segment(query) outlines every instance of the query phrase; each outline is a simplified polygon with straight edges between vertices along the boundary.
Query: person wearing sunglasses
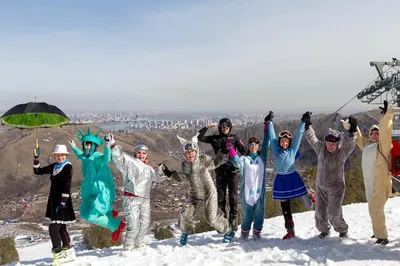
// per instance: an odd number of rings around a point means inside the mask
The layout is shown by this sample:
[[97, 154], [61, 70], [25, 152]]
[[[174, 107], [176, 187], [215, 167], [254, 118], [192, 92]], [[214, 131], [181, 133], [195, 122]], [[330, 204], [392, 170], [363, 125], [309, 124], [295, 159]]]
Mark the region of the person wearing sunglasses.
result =
[[197, 134], [189, 141], [178, 136], [177, 137], [182, 145], [186, 160], [182, 162], [181, 169], [172, 171], [164, 164], [159, 164], [165, 175], [179, 182], [186, 182], [189, 186], [189, 193], [187, 202], [184, 205], [180, 214], [179, 223], [180, 229], [182, 233], [180, 240], [180, 245], [183, 246], [187, 243], [188, 234], [194, 227], [193, 219], [202, 206], [204, 209], [206, 222], [219, 233], [224, 234], [223, 243], [230, 243], [235, 235], [228, 220], [218, 206], [218, 202], [217, 191], [212, 177], [210, 171], [225, 163], [228, 159], [228, 154], [223, 153], [226, 149], [219, 151], [215, 158], [199, 153]]
[[349, 117], [349, 134], [346, 136], [338, 131], [330, 129], [323, 141], [318, 140], [312, 127], [311, 117], [311, 113], [307, 113], [302, 116], [306, 124], [306, 138], [316, 153], [318, 158], [318, 164], [316, 180], [316, 198], [315, 215], [316, 227], [320, 233], [319, 238], [326, 238], [330, 233], [331, 224], [335, 231], [339, 233], [340, 238], [348, 238], [348, 225], [343, 217], [342, 208], [342, 203], [344, 198], [346, 185], [345, 186], [344, 166], [347, 159], [354, 150], [356, 145], [355, 141], [357, 125], [357, 119], [354, 117]]
[[229, 155], [234, 165], [241, 170], [242, 180], [240, 190], [240, 194], [242, 214], [241, 235], [241, 239], [246, 240], [249, 238], [249, 232], [253, 222], [253, 239], [256, 240], [260, 239], [264, 221], [265, 202], [266, 190], [266, 170], [269, 141], [267, 131], [264, 132], [264, 138], [261, 150], [260, 149], [260, 141], [255, 137], [251, 137], [248, 141], [248, 151], [246, 155], [239, 157], [232, 145], [228, 142], [226, 147], [229, 152]]
[[267, 130], [270, 142], [274, 163], [274, 170], [277, 174], [274, 181], [273, 188], [273, 199], [281, 201], [281, 206], [287, 232], [283, 239], [289, 239], [295, 237], [294, 223], [291, 211], [290, 200], [301, 197], [304, 206], [308, 209], [312, 209], [312, 203], [303, 180], [295, 168], [295, 163], [305, 126], [305, 123], [302, 118], [301, 123], [293, 139], [291, 132], [286, 130], [280, 132], [277, 140], [275, 133], [273, 122], [272, 122], [274, 115], [271, 110], [265, 118], [265, 130]]
[[150, 194], [153, 183], [159, 181], [162, 173], [159, 167], [158, 172], [148, 164], [148, 156], [149, 148], [142, 144], [135, 146], [133, 156], [123, 151], [121, 145], [116, 145], [113, 134], [109, 134], [105, 137], [105, 141], [109, 143], [112, 153], [112, 162], [121, 173], [124, 185], [123, 204], [124, 214], [127, 222], [123, 248], [125, 252], [133, 249], [142, 247], [145, 245], [143, 241], [150, 224]]
[[[388, 158], [390, 158], [392, 146], [392, 139], [393, 119], [394, 115], [393, 108], [388, 108], [388, 102], [384, 100], [384, 107], [380, 107], [384, 116], [380, 120], [379, 126], [373, 125], [369, 130], [369, 138], [364, 138], [360, 130], [357, 126], [357, 145], [362, 152], [362, 167], [366, 198], [368, 203], [369, 211], [372, 223], [373, 234], [372, 238], [377, 238], [375, 244], [387, 245], [389, 242], [385, 219], [384, 207], [390, 195], [392, 185], [391, 182], [392, 176], [389, 165], [391, 163]], [[347, 129], [350, 125], [348, 120], [342, 120], [343, 126]]]
[[[226, 218], [227, 217], [226, 206], [226, 194], [227, 188], [229, 195], [229, 220], [234, 230], [237, 231], [238, 195], [240, 177], [240, 170], [234, 166], [232, 162], [229, 160], [225, 163], [215, 169], [217, 190], [218, 192], [218, 203], [219, 207], [223, 212]], [[216, 127], [213, 124], [203, 128], [199, 132], [198, 141], [211, 144], [216, 156], [220, 149], [226, 148], [226, 142], [230, 142], [237, 151], [242, 155], [246, 153], [246, 149], [239, 137], [231, 133], [232, 127], [232, 122], [228, 118], [224, 118], [219, 121], [218, 128], [218, 133], [213, 135], [205, 136], [205, 134], [209, 128]]]

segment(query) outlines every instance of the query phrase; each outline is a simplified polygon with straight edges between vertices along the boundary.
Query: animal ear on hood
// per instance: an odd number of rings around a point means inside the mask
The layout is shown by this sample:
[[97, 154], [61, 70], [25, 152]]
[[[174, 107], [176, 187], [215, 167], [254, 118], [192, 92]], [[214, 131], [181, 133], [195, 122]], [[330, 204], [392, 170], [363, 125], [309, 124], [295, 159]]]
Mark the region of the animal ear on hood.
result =
[[183, 146], [188, 143], [189, 143], [186, 139], [182, 138], [177, 135], [177, 137], [181, 144]]
[[197, 145], [198, 141], [198, 137], [199, 133], [198, 131], [196, 135], [192, 137], [191, 142], [192, 144]]

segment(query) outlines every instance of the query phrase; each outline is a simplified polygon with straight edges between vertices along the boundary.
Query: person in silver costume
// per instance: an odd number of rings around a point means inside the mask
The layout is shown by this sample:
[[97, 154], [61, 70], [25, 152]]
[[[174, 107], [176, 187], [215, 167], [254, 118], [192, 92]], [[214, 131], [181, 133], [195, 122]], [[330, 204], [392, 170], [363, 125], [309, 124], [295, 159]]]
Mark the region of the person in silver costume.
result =
[[124, 185], [123, 207], [125, 216], [127, 221], [127, 228], [123, 246], [124, 250], [132, 250], [132, 249], [144, 246], [143, 240], [150, 224], [150, 193], [153, 183], [160, 181], [160, 174], [147, 164], [148, 152], [149, 151], [148, 147], [142, 144], [135, 147], [134, 150], [134, 156], [132, 156], [123, 151], [121, 145], [115, 145], [115, 141], [113, 135], [109, 133], [108, 137], [110, 140], [110, 145], [112, 152], [112, 161], [118, 170], [122, 173]]
[[234, 235], [229, 222], [224, 216], [224, 214], [218, 206], [217, 191], [213, 180], [210, 171], [227, 162], [228, 158], [227, 151], [225, 155], [221, 150], [214, 159], [204, 154], [199, 154], [197, 135], [189, 141], [177, 136], [182, 145], [186, 160], [182, 162], [180, 171], [171, 171], [163, 164], [159, 165], [167, 177], [170, 177], [179, 182], [188, 182], [190, 190], [188, 200], [181, 211], [179, 221], [179, 226], [182, 233], [180, 240], [180, 246], [186, 245], [188, 234], [190, 230], [194, 227], [193, 218], [200, 208], [204, 205], [205, 217], [207, 223], [219, 233], [224, 234], [224, 243], [230, 243]]

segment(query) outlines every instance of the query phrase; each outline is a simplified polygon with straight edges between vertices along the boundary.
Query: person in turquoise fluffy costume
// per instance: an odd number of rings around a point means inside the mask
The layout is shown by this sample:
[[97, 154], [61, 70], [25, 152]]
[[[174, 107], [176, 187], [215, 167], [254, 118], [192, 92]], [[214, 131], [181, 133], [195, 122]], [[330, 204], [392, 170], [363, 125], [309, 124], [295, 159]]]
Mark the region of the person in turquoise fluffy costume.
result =
[[[83, 178], [80, 192], [82, 200], [80, 208], [80, 217], [85, 220], [96, 225], [106, 228], [112, 232], [112, 241], [116, 242], [125, 226], [125, 223], [116, 218], [118, 212], [111, 210], [116, 197], [115, 190], [115, 186], [112, 174], [108, 164], [111, 160], [111, 151], [108, 139], [98, 139], [99, 131], [95, 135], [91, 135], [90, 127], [88, 127], [88, 131], [85, 135], [82, 130], [78, 128], [81, 135], [75, 134], [75, 135], [81, 143], [83, 151], [78, 148], [73, 140], [69, 140], [72, 150], [78, 159], [82, 161], [82, 172]], [[104, 143], [104, 155], [96, 149]]]

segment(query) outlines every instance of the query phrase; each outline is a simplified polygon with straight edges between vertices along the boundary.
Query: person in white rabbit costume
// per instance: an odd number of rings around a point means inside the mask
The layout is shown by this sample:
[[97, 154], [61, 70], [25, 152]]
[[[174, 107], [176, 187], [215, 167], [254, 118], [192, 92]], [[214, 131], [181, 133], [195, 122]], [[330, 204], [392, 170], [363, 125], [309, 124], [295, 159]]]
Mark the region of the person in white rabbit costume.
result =
[[124, 212], [127, 222], [127, 228], [123, 247], [125, 251], [144, 246], [143, 240], [149, 227], [150, 221], [150, 192], [153, 183], [159, 181], [160, 177], [159, 173], [154, 170], [151, 166], [147, 165], [148, 152], [149, 148], [142, 144], [135, 147], [134, 150], [134, 157], [122, 151], [122, 147], [120, 145], [116, 145], [115, 140], [112, 134], [108, 134], [105, 138], [110, 144], [110, 146], [112, 153], [112, 162], [122, 174], [124, 185], [123, 204]]
[[177, 136], [182, 145], [186, 160], [182, 162], [180, 171], [170, 171], [164, 164], [160, 164], [165, 175], [172, 178], [177, 181], [182, 182], [188, 182], [190, 190], [187, 202], [184, 206], [180, 214], [179, 225], [182, 235], [180, 241], [181, 246], [186, 245], [188, 234], [190, 230], [194, 227], [193, 218], [200, 207], [204, 206], [206, 222], [218, 232], [224, 234], [224, 243], [231, 243], [234, 233], [231, 228], [228, 219], [225, 218], [223, 213], [218, 206], [218, 202], [217, 191], [213, 180], [210, 171], [227, 162], [228, 158], [227, 150], [225, 154], [220, 150], [214, 159], [207, 155], [199, 153], [197, 134], [189, 141]]

